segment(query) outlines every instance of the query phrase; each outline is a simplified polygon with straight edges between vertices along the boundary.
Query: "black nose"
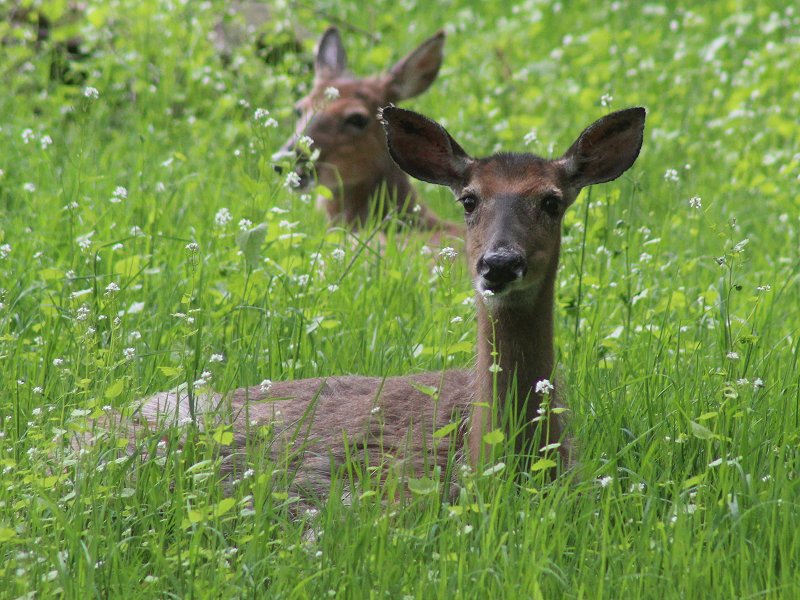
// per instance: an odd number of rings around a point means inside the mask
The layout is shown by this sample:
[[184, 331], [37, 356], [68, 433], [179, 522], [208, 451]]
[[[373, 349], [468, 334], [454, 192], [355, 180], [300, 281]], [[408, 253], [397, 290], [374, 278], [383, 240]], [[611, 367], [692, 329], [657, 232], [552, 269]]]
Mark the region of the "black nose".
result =
[[516, 252], [505, 250], [489, 251], [479, 259], [478, 266], [478, 273], [489, 283], [494, 287], [502, 288], [505, 285], [523, 277], [527, 271], [527, 265], [524, 256]]
[[288, 162], [296, 160], [297, 154], [292, 146], [285, 146], [278, 151], [274, 153], [271, 157], [273, 163], [272, 165], [275, 172], [282, 174], [284, 170], [284, 164]]

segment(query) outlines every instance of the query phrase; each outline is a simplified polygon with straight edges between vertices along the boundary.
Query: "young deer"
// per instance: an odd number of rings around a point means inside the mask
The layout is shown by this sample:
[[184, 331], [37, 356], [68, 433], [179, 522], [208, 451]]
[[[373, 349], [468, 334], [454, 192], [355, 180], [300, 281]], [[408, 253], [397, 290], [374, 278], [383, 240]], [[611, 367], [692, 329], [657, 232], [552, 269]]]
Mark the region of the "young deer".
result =
[[[471, 159], [440, 125], [414, 112], [388, 107], [381, 112], [392, 156], [403, 169], [418, 179], [450, 187], [466, 211], [466, 252], [476, 293], [478, 316], [477, 367], [473, 370], [455, 370], [381, 379], [355, 376], [319, 378], [275, 383], [268, 392], [256, 387], [238, 389], [228, 395], [212, 394], [195, 398], [194, 411], [203, 426], [223, 422], [232, 424], [235, 435], [231, 453], [242, 453], [255, 432], [251, 424], [271, 426], [276, 435], [270, 454], [276, 460], [291, 453], [298, 487], [324, 495], [330, 487], [331, 465], [342, 466], [349, 457], [376, 465], [400, 466], [404, 473], [421, 473], [426, 465], [447, 466], [449, 440], [434, 440], [433, 432], [456, 419], [461, 425], [453, 442], [456, 459], [479, 465], [485, 451], [482, 440], [491, 427], [492, 403], [497, 402], [497, 413], [512, 415], [515, 420], [500, 419], [521, 455], [540, 452], [548, 445], [560, 443], [562, 461], [569, 462], [569, 447], [558, 415], [545, 409], [539, 414], [544, 395], [535, 389], [537, 382], [552, 377], [554, 367], [553, 334], [554, 286], [559, 256], [562, 216], [584, 186], [616, 179], [634, 163], [642, 145], [645, 109], [633, 108], [612, 113], [589, 126], [561, 158], [550, 160], [527, 154], [498, 154], [482, 159]], [[149, 427], [168, 425], [191, 416], [187, 395], [168, 391], [146, 399], [140, 409], [141, 420]], [[438, 398], [422, 392], [422, 386], [436, 387]], [[555, 406], [555, 390], [551, 390], [549, 407]]]
[[[331, 26], [321, 37], [316, 57], [314, 86], [310, 93], [296, 104], [297, 122], [295, 132], [276, 156], [296, 157], [295, 171], [299, 177], [301, 187], [306, 187], [314, 179], [332, 191], [332, 199], [318, 197], [318, 207], [324, 208], [332, 221], [356, 227], [364, 224], [371, 212], [382, 218], [393, 208], [407, 220], [424, 229], [443, 230], [457, 236], [463, 235], [462, 227], [440, 220], [434, 213], [419, 203], [407, 176], [395, 164], [388, 155], [384, 131], [375, 117], [380, 107], [416, 96], [427, 90], [438, 74], [442, 62], [445, 37], [443, 32], [439, 32], [393, 66], [386, 74], [360, 79], [353, 77], [346, 69], [346, 56], [338, 30]], [[303, 147], [298, 143], [304, 135], [314, 140], [311, 148]], [[307, 153], [316, 151], [320, 153], [312, 166]], [[387, 195], [384, 205], [376, 206], [382, 191]]]

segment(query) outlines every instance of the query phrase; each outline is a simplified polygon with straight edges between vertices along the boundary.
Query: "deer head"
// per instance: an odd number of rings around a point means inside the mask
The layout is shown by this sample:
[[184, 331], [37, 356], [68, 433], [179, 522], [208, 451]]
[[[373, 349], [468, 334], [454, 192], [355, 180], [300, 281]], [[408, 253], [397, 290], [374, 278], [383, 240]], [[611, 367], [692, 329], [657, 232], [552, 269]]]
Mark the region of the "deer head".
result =
[[[381, 106], [411, 98], [425, 91], [437, 77], [443, 58], [444, 32], [439, 32], [397, 63], [386, 74], [360, 79], [347, 72], [345, 51], [338, 30], [331, 26], [321, 37], [316, 57], [314, 86], [310, 93], [296, 103], [297, 122], [295, 132], [285, 144], [280, 154], [288, 153], [296, 157], [296, 171], [301, 179], [301, 185], [306, 186], [314, 180], [332, 190], [335, 200], [327, 209], [332, 218], [341, 212], [354, 213], [362, 210], [340, 205], [349, 193], [362, 202], [384, 181], [405, 197], [411, 190], [405, 177], [396, 167], [387, 153], [384, 132], [375, 116]], [[305, 135], [312, 140], [311, 148], [302, 147], [297, 143]], [[308, 159], [308, 152], [319, 153], [312, 169]]]
[[561, 223], [565, 211], [575, 200], [580, 190], [588, 185], [615, 180], [632, 165], [642, 146], [645, 112], [644, 108], [632, 108], [607, 115], [585, 129], [561, 158], [546, 159], [530, 154], [501, 153], [480, 159], [471, 158], [442, 126], [422, 115], [388, 106], [382, 112], [390, 154], [400, 167], [415, 178], [450, 187], [464, 209], [469, 263], [475, 290], [487, 299], [489, 309], [533, 298], [546, 277], [555, 273], [559, 255]]

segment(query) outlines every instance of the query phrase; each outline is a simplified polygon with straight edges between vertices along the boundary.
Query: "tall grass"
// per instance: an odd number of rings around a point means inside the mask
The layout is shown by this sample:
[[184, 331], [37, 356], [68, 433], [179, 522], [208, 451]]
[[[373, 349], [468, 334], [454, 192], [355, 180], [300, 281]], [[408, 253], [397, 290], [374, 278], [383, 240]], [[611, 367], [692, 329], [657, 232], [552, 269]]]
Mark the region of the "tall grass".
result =
[[[271, 63], [247, 43], [225, 65], [208, 37], [228, 2], [89, 2], [77, 18], [64, 14], [67, 2], [31, 3], [55, 22], [50, 40], [34, 44], [31, 25], [0, 21], [0, 78], [0, 557], [0, 597], [432, 597], [791, 598], [800, 592], [798, 452], [800, 442], [799, 334], [800, 15], [791, 2], [640, 3], [554, 2], [280, 2], [264, 32]], [[224, 391], [269, 380], [343, 374], [395, 375], [472, 364], [475, 332], [466, 265], [425, 251], [425, 235], [390, 230], [378, 252], [366, 237], [329, 227], [309, 196], [292, 192], [270, 166], [270, 156], [292, 129], [292, 103], [310, 86], [314, 39], [331, 21], [341, 26], [354, 72], [367, 75], [390, 64], [440, 27], [448, 32], [444, 69], [430, 91], [406, 105], [438, 119], [476, 156], [502, 148], [551, 156], [563, 152], [584, 126], [612, 109], [644, 104], [649, 111], [644, 150], [633, 169], [616, 182], [584, 192], [565, 219], [556, 316], [560, 369], [581, 454], [576, 472], [549, 483], [539, 471], [516, 477], [513, 463], [455, 475], [461, 487], [453, 498], [429, 479], [398, 491], [356, 462], [337, 474], [332, 495], [299, 509], [281, 465], [268, 464], [261, 439], [248, 449], [251, 468], [238, 474], [227, 496], [215, 469], [226, 431], [194, 432], [181, 449], [177, 433], [162, 440], [163, 452], [129, 456], [115, 432], [80, 453], [68, 443], [102, 417], [152, 392], [187, 384]], [[60, 42], [79, 34], [89, 55], [58, 76]], [[426, 202], [451, 219], [460, 218], [447, 192], [418, 183]], [[254, 115], [264, 107], [278, 126]], [[302, 50], [285, 43], [299, 33]]]

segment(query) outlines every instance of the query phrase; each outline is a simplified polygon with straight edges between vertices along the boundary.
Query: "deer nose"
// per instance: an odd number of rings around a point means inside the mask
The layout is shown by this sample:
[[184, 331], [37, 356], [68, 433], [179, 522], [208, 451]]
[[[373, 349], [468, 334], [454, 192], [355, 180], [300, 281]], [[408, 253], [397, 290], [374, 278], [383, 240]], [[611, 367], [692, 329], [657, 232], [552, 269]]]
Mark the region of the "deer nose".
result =
[[285, 147], [280, 150], [272, 154], [271, 158], [273, 165], [272, 165], [275, 172], [282, 175], [284, 168], [283, 163], [295, 161], [296, 154], [293, 148]]
[[478, 266], [478, 273], [482, 277], [493, 287], [501, 288], [505, 285], [525, 276], [527, 269], [527, 265], [524, 256], [517, 252], [506, 250], [489, 251], [479, 259]]

